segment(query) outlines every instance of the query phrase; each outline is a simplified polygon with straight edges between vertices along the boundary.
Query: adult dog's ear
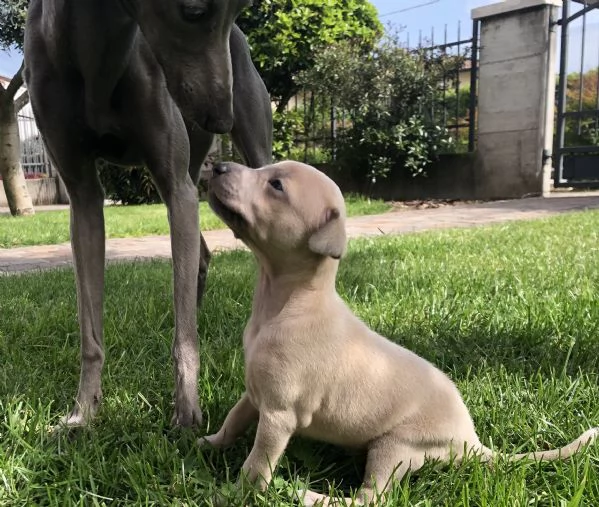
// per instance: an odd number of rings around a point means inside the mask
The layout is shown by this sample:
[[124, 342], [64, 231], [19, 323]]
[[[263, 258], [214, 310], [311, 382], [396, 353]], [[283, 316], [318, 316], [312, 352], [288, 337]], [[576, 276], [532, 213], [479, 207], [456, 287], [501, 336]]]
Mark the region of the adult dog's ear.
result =
[[309, 240], [309, 247], [312, 252], [325, 256], [329, 256], [338, 260], [344, 254], [347, 242], [344, 221], [341, 217], [340, 211], [336, 208], [330, 208], [325, 211], [324, 219], [321, 225], [312, 235]]

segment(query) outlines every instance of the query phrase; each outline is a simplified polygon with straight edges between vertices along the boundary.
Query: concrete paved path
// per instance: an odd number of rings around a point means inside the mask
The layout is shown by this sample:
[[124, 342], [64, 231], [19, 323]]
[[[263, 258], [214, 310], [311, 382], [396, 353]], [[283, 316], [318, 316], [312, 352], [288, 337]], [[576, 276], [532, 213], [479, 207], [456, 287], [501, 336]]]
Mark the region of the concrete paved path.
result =
[[[517, 220], [542, 218], [565, 212], [588, 209], [599, 209], [599, 192], [574, 196], [561, 194], [548, 198], [532, 198], [472, 204], [462, 204], [425, 209], [406, 209], [383, 214], [359, 217], [348, 219], [347, 228], [350, 237], [369, 236], [418, 232], [432, 229], [466, 227]], [[67, 244], [0, 249], [0, 274], [5, 274], [72, 265], [71, 245]], [[111, 239], [107, 241], [107, 261], [159, 258], [170, 258], [170, 242], [168, 236], [150, 236], [139, 238]], [[242, 248], [243, 244], [234, 238], [229, 230], [205, 231], [205, 237], [210, 249], [216, 251], [225, 249]]]

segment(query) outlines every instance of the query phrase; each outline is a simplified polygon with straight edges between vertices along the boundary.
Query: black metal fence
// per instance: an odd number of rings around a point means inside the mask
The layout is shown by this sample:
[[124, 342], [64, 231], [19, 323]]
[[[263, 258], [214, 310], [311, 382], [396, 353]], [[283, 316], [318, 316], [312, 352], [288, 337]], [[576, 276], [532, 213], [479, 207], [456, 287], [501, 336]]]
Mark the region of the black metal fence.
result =
[[[434, 29], [431, 29], [430, 39], [425, 41], [428, 45], [423, 48], [423, 34], [419, 31], [418, 46], [416, 51], [441, 52], [446, 56], [454, 55], [456, 64], [448, 68], [444, 74], [440, 85], [441, 93], [435, 108], [438, 113], [432, 117], [434, 121], [449, 131], [456, 142], [459, 151], [474, 152], [476, 141], [476, 118], [478, 71], [479, 35], [479, 21], [475, 20], [472, 24], [472, 30], [470, 38], [463, 38], [463, 32], [461, 22], [457, 23], [457, 40], [448, 43], [448, 28], [445, 24], [443, 36], [443, 42], [436, 44]], [[448, 101], [450, 94], [454, 100]]]
[[564, 0], [560, 19], [554, 23], [561, 28], [560, 61], [556, 102], [557, 102], [555, 143], [553, 159], [554, 165], [554, 187], [570, 187], [599, 188], [599, 3], [595, 1], [577, 0]]
[[290, 116], [292, 123], [295, 115], [296, 124], [299, 128], [295, 131], [292, 145], [287, 148], [287, 157], [312, 163], [324, 162], [335, 156], [335, 147], [339, 132], [349, 126], [349, 121], [346, 111], [335, 107], [331, 98], [316, 94], [309, 90], [304, 89], [293, 97], [286, 107], [286, 113]]
[[[446, 67], [438, 84], [438, 91], [429, 111], [423, 112], [429, 121], [447, 130], [452, 138], [455, 152], [473, 152], [476, 145], [476, 135], [479, 35], [479, 22], [474, 20], [470, 36], [465, 35], [462, 25], [458, 22], [456, 35], [452, 40], [446, 26], [440, 40], [432, 29], [429, 37], [419, 32], [416, 44], [412, 44], [409, 32], [401, 43], [404, 48], [415, 56], [445, 56], [447, 62], [452, 62]], [[303, 90], [292, 99], [287, 106], [287, 113], [297, 114], [302, 129], [296, 133], [292, 145], [286, 150], [289, 157], [312, 163], [322, 162], [335, 158], [337, 137], [351, 124], [347, 112], [334, 106], [330, 97], [319, 96], [308, 90]]]

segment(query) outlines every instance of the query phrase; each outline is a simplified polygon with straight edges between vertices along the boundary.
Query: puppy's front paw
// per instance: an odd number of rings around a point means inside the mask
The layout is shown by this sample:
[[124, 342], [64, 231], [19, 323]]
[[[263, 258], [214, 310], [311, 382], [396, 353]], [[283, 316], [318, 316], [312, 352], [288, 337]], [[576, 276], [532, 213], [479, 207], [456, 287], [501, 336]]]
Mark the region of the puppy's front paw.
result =
[[323, 506], [329, 506], [329, 498], [325, 495], [309, 490], [298, 490], [298, 495], [299, 499], [303, 502], [304, 507]]
[[219, 449], [225, 446], [225, 442], [224, 442], [222, 437], [220, 437], [218, 433], [209, 435], [199, 438], [197, 443], [199, 447], [213, 447]]

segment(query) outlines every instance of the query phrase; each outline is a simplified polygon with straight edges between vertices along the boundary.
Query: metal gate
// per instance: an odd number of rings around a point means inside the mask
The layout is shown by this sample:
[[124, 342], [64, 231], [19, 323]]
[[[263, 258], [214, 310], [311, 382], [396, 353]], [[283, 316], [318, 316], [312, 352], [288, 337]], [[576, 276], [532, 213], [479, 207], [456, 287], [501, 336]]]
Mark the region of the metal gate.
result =
[[20, 139], [21, 165], [26, 178], [51, 177], [55, 176], [49, 157], [29, 105], [18, 114], [18, 124]]
[[[560, 64], [557, 95], [557, 119], [554, 154], [554, 187], [599, 188], [599, 53], [596, 42], [587, 44], [588, 40], [598, 35], [589, 28], [589, 18], [599, 11], [599, 0], [563, 0], [562, 17], [556, 24], [561, 26]], [[579, 58], [573, 58], [570, 62], [571, 50]]]

